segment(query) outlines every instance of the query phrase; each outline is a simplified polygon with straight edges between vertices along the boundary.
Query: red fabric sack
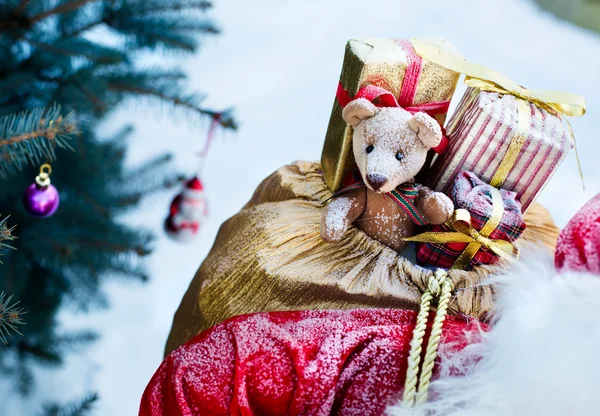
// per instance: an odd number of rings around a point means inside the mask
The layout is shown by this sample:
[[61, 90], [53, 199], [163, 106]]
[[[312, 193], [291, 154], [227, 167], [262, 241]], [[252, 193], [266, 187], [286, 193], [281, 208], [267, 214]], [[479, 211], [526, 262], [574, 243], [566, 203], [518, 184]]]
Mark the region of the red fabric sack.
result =
[[[211, 416], [240, 415], [272, 416], [287, 415], [381, 415], [389, 404], [396, 402], [401, 397], [407, 366], [407, 361], [416, 315], [415, 311], [384, 309], [360, 309], [341, 311], [311, 311], [259, 313], [234, 317], [202, 333], [170, 354], [163, 362], [152, 378], [145, 391], [140, 406], [140, 416], [207, 415]], [[487, 328], [474, 320], [450, 316], [446, 319], [440, 346], [440, 358], [449, 357], [480, 337], [481, 331]], [[460, 370], [445, 362], [445, 369], [460, 375]], [[469, 367], [462, 362], [459, 368]]]

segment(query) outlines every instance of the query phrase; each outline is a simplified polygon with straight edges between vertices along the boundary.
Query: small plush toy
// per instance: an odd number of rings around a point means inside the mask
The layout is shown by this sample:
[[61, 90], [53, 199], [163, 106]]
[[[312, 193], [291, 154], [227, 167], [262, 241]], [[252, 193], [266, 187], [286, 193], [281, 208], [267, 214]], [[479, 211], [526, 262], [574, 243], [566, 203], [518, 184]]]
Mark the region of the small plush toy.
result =
[[403, 250], [405, 243], [402, 239], [415, 234], [416, 226], [445, 223], [453, 213], [453, 203], [447, 196], [414, 183], [413, 179], [425, 163], [428, 150], [438, 145], [442, 139], [442, 131], [436, 120], [422, 112], [412, 114], [398, 106], [378, 107], [366, 98], [356, 98], [344, 107], [342, 117], [354, 128], [353, 139], [353, 149], [361, 180], [335, 194], [323, 212], [321, 222], [321, 237], [328, 242], [340, 241], [349, 227], [353, 223], [371, 237], [399, 252]]

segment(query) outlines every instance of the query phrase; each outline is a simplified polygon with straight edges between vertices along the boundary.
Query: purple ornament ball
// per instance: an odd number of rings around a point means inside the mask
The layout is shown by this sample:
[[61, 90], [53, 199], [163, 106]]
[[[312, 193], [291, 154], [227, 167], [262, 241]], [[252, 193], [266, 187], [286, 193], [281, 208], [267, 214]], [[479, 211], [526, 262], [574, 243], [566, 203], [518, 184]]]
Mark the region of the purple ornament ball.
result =
[[51, 184], [45, 187], [40, 186], [35, 182], [28, 186], [23, 195], [23, 203], [26, 210], [31, 215], [42, 218], [51, 216], [58, 208], [60, 199], [57, 189]]

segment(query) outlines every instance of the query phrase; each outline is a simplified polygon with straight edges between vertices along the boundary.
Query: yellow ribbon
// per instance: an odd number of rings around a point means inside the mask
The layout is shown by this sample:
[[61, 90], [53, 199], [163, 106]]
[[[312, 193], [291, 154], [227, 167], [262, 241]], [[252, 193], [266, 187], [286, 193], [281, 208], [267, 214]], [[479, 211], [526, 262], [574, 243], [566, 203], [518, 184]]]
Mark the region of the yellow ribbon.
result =
[[456, 232], [427, 232], [403, 239], [403, 241], [446, 244], [449, 243], [467, 243], [468, 245], [463, 251], [453, 264], [452, 269], [465, 269], [479, 250], [484, 247], [490, 250], [503, 259], [514, 259], [518, 257], [519, 251], [517, 247], [512, 243], [501, 239], [490, 239], [489, 237], [500, 223], [504, 210], [504, 204], [499, 190], [495, 188], [491, 188], [492, 204], [492, 214], [486, 223], [479, 231], [473, 228], [469, 211], [465, 209], [456, 209], [452, 218], [447, 224]]
[[504, 75], [492, 69], [446, 54], [433, 45], [429, 44], [421, 39], [412, 39], [412, 43], [417, 54], [426, 59], [453, 71], [464, 74], [468, 77], [467, 84], [486, 91], [492, 91], [504, 94], [509, 94], [530, 102], [555, 114], [559, 113], [568, 116], [583, 116], [586, 111], [585, 99], [581, 96], [569, 93], [544, 90], [528, 90]]
[[[494, 70], [445, 53], [434, 46], [420, 39], [412, 39], [411, 41], [417, 54], [428, 60], [453, 71], [466, 75], [465, 83], [469, 86], [481, 90], [511, 95], [536, 105], [555, 115], [561, 114], [567, 116], [583, 116], [586, 111], [586, 102], [582, 96], [570, 93], [545, 90], [529, 90], [521, 86], [506, 76]], [[525, 112], [520, 104], [519, 113], [519, 123], [518, 130], [515, 134], [516, 143], [511, 143], [508, 150], [503, 159], [498, 172], [494, 175], [493, 186], [501, 186], [512, 168], [524, 143], [519, 140], [525, 139], [523, 135], [526, 129], [524, 120], [525, 114], [529, 119], [529, 109]], [[578, 168], [583, 187], [585, 188], [582, 170], [574, 134], [569, 122], [565, 120], [569, 128], [570, 133], [573, 140]], [[527, 128], [530, 121], [527, 120]]]
[[518, 100], [518, 110], [517, 115], [518, 117], [517, 128], [506, 152], [496, 172], [490, 181], [490, 185], [500, 189], [508, 176], [516, 161], [526, 140], [526, 134], [529, 129], [531, 119], [530, 114], [529, 103], [523, 100]]

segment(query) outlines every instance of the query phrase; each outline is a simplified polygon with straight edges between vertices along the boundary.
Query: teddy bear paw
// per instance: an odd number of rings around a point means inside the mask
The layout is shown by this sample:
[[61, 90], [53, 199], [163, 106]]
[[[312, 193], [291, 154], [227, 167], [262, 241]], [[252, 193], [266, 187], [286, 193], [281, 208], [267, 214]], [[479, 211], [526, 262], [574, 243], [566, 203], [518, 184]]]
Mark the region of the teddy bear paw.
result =
[[324, 211], [321, 222], [321, 237], [327, 242], [336, 242], [341, 240], [343, 236], [350, 226], [349, 213], [352, 206], [352, 202], [350, 199], [343, 197], [332, 200], [325, 211]]
[[444, 194], [440, 192], [431, 192], [420, 201], [420, 209], [427, 222], [434, 225], [443, 224], [451, 218], [454, 210], [454, 206], [451, 200]]

